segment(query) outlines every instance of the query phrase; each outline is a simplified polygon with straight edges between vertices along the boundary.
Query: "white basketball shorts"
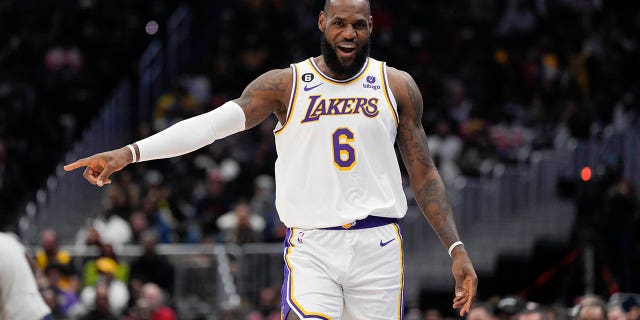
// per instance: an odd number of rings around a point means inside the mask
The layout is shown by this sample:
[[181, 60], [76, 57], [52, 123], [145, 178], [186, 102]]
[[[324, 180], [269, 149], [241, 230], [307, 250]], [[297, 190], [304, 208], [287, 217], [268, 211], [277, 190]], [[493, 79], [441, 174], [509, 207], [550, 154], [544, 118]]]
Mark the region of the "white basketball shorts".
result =
[[296, 313], [300, 319], [330, 319], [334, 320], [377, 319], [382, 320], [403, 319], [403, 290], [404, 286], [402, 240], [400, 229], [395, 219], [370, 216], [353, 224], [328, 229], [308, 229], [288, 228], [284, 246], [284, 281], [282, 289], [282, 315], [284, 320], [290, 311]]

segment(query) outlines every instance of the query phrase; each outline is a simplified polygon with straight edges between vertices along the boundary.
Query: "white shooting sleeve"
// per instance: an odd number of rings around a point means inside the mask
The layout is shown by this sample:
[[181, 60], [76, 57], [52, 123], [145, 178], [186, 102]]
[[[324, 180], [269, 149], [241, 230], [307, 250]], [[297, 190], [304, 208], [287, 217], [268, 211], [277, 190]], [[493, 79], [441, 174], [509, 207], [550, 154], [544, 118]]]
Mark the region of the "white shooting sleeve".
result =
[[237, 103], [230, 101], [211, 111], [179, 122], [164, 130], [146, 138], [136, 142], [139, 149], [140, 155], [138, 162], [173, 157], [185, 154], [196, 150], [210, 144], [214, 141], [244, 130], [246, 118], [243, 110]]

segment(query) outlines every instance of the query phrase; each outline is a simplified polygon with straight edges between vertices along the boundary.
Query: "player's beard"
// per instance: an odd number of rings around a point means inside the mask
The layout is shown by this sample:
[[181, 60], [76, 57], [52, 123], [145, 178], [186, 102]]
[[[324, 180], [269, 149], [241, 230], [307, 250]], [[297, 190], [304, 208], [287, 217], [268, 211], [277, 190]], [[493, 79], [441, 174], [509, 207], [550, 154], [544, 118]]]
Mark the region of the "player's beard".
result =
[[353, 62], [349, 65], [345, 66], [341, 64], [334, 48], [329, 43], [324, 33], [321, 37], [321, 52], [327, 66], [338, 75], [344, 76], [348, 79], [357, 74], [363, 66], [370, 52], [370, 42], [368, 39], [358, 51], [355, 56]]

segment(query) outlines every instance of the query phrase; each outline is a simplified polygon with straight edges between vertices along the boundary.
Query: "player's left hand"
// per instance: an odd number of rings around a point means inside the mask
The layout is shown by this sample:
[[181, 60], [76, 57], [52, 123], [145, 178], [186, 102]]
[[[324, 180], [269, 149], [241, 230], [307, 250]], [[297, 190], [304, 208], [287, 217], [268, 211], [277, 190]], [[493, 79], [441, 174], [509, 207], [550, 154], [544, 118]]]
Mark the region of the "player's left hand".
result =
[[463, 246], [457, 246], [452, 253], [453, 260], [452, 267], [452, 271], [455, 281], [455, 296], [453, 300], [453, 308], [456, 309], [460, 308], [459, 316], [462, 316], [469, 312], [472, 305], [475, 300], [478, 280], [471, 261], [466, 251]]

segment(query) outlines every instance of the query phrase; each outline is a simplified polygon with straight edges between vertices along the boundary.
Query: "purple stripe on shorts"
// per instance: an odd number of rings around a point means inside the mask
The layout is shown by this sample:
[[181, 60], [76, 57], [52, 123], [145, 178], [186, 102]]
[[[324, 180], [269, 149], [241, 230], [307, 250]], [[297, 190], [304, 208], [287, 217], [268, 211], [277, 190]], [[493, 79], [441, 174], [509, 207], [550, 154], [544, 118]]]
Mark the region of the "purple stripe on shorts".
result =
[[[401, 273], [402, 271], [402, 284], [401, 299], [400, 320], [404, 320], [404, 313], [405, 309], [404, 302], [404, 290], [405, 286], [404, 269], [404, 257], [402, 259], [403, 263]], [[400, 242], [403, 243], [402, 231], [399, 223], [396, 223], [398, 234], [400, 237]], [[401, 255], [404, 256], [404, 253], [402, 249], [401, 250]]]
[[290, 275], [292, 270], [290, 270], [286, 259], [286, 256], [291, 246], [290, 239], [292, 236], [292, 228], [287, 228], [286, 234], [283, 246], [284, 248], [283, 258], [284, 260], [284, 278], [283, 285], [281, 291], [281, 307], [283, 317], [285, 320], [288, 313], [292, 311], [291, 306], [294, 307], [298, 314], [304, 315], [305, 319], [311, 318], [329, 320], [325, 317], [317, 315], [308, 315], [299, 308], [290, 298], [291, 290]]
[[373, 216], [369, 216], [364, 219], [358, 220], [353, 223], [350, 227], [346, 228], [342, 226], [323, 228], [321, 229], [325, 230], [354, 230], [370, 228], [377, 227], [397, 222], [397, 218], [392, 218]]
[[291, 310], [289, 305], [287, 302], [289, 283], [289, 276], [290, 274], [286, 259], [286, 255], [290, 246], [289, 238], [291, 237], [291, 229], [287, 227], [285, 239], [283, 244], [284, 250], [283, 256], [284, 262], [284, 279], [281, 291], [281, 299], [282, 299], [281, 303], [283, 319], [286, 319], [286, 317]]

